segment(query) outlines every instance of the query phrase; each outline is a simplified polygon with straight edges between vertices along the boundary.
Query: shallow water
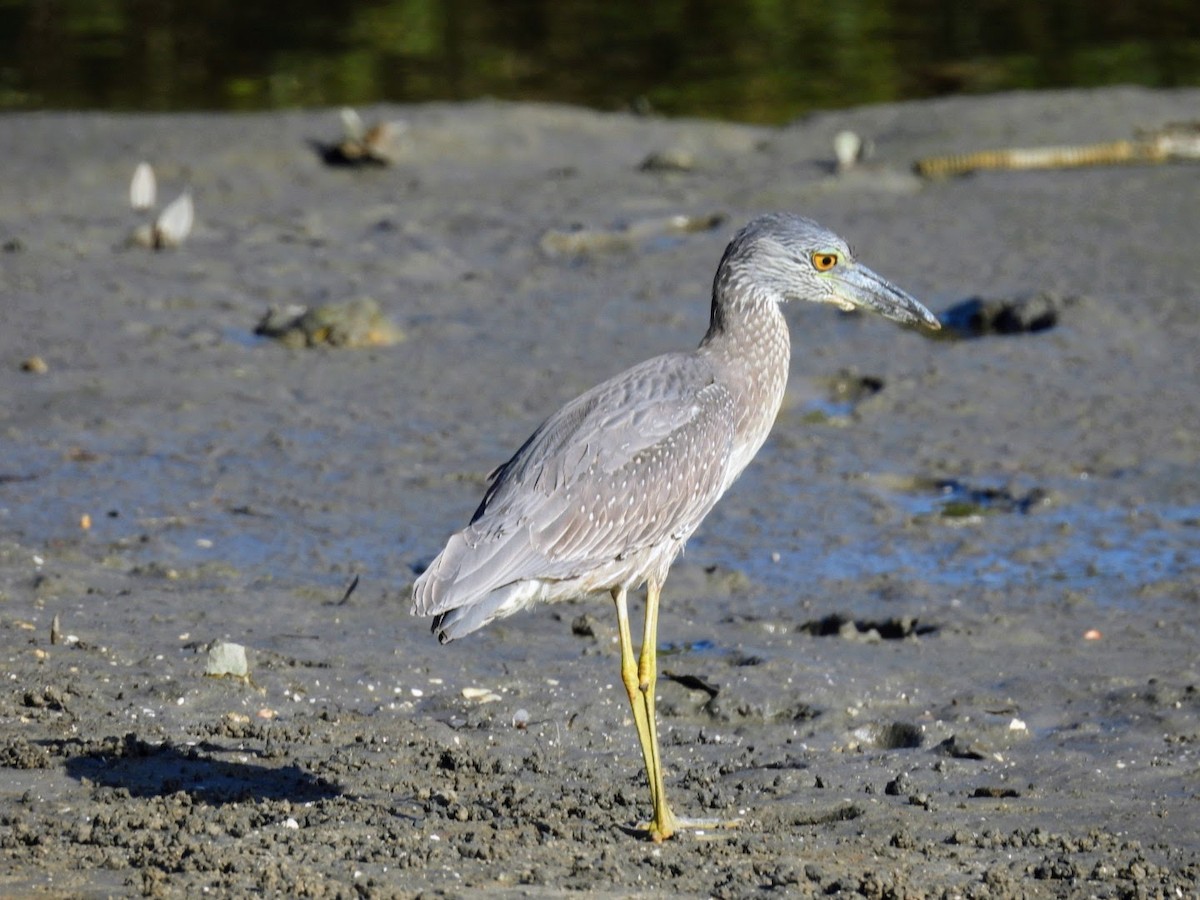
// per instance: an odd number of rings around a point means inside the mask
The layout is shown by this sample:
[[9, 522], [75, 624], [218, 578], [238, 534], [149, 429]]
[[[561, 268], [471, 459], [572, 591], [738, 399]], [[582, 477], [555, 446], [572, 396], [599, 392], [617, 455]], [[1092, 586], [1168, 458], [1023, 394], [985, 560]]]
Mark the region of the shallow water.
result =
[[[1097, 588], [1097, 602], [1133, 608], [1144, 605], [1138, 586], [1194, 578], [1200, 561], [1200, 505], [1111, 504], [1096, 496], [1104, 487], [1084, 478], [1015, 492], [1008, 482], [938, 483], [848, 475], [834, 482], [807, 483], [801, 471], [783, 484], [774, 483], [768, 465], [751, 469], [685, 551], [687, 561], [739, 572], [761, 589], [760, 602], [769, 606], [782, 597], [809, 594], [821, 581], [915, 578], [951, 591], [971, 586], [1014, 589], [1035, 582], [1051, 582], [1065, 590]], [[3, 447], [6, 481], [0, 518], [17, 538], [54, 544], [86, 542], [137, 564], [189, 570], [213, 566], [249, 577], [336, 587], [354, 573], [394, 590], [404, 586], [410, 568], [418, 571], [437, 549], [440, 535], [414, 527], [414, 510], [332, 501], [346, 486], [351, 473], [330, 472], [318, 488], [331, 502], [305, 507], [299, 516], [269, 488], [280, 461], [263, 457], [260, 448], [226, 446], [215, 455], [206, 437], [187, 441], [156, 438], [152, 449], [116, 437], [88, 442], [87, 452], [38, 449], [15, 444]], [[287, 446], [287, 464], [301, 471], [319, 469], [324, 447], [333, 440], [364, 446], [344, 433], [334, 436], [318, 428], [294, 427], [272, 432], [271, 439]], [[79, 523], [85, 513], [91, 520], [86, 533]]]
[[[1075, 503], [1054, 502], [1028, 512], [986, 512], [965, 517], [941, 515], [949, 499], [934, 492], [924, 496], [898, 492], [855, 494], [850, 490], [824, 490], [799, 497], [776, 493], [780, 505], [773, 514], [757, 514], [751, 522], [723, 521], [720, 535], [707, 528], [690, 543], [687, 558], [741, 571], [775, 596], [811, 593], [813, 583], [876, 578], [917, 579], [952, 591], [972, 586], [1015, 589], [1036, 582], [1052, 582], [1065, 590], [1106, 587], [1096, 595], [1100, 603], [1142, 608], [1146, 601], [1138, 596], [1139, 586], [1172, 580], [1190, 584], [1200, 563], [1199, 506], [1156, 506], [1143, 511]], [[796, 519], [821, 522], [817, 532], [797, 531]], [[881, 517], [894, 524], [882, 530], [877, 521]], [[1013, 603], [1020, 605], [1021, 591], [1012, 591]]]

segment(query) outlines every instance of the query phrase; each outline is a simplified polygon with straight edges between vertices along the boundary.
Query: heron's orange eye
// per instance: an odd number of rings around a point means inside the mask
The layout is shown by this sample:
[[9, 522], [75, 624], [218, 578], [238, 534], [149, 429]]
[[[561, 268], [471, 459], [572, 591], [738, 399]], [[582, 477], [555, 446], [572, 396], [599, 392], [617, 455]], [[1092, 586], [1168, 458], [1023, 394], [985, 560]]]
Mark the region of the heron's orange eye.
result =
[[830, 270], [838, 264], [839, 259], [836, 254], [827, 252], [814, 252], [811, 257], [812, 265], [820, 272], [826, 272]]

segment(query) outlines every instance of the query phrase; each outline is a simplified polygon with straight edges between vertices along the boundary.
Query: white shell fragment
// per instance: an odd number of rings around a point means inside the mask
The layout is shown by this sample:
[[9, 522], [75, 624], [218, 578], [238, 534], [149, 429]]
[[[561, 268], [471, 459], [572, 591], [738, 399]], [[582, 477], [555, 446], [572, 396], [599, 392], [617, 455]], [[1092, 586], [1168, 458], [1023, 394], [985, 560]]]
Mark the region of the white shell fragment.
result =
[[245, 647], [239, 644], [218, 640], [209, 648], [208, 652], [205, 675], [212, 677], [222, 677], [227, 676], [244, 679], [249, 677], [249, 670]]
[[853, 131], [844, 130], [837, 133], [834, 138], [834, 149], [837, 172], [846, 172], [862, 161], [869, 155], [870, 145]]
[[343, 136], [346, 141], [361, 141], [367, 130], [359, 114], [353, 107], [343, 107], [340, 111], [340, 116], [343, 128]]
[[178, 247], [191, 232], [194, 221], [194, 210], [190, 192], [185, 190], [182, 194], [164, 208], [154, 224], [154, 244], [155, 248]]
[[462, 689], [462, 695], [465, 699], [483, 704], [500, 700], [500, 696], [490, 689], [477, 687], [466, 687]]
[[156, 178], [152, 168], [148, 162], [142, 161], [136, 167], [130, 186], [130, 204], [133, 210], [142, 211], [150, 209], [156, 203]]

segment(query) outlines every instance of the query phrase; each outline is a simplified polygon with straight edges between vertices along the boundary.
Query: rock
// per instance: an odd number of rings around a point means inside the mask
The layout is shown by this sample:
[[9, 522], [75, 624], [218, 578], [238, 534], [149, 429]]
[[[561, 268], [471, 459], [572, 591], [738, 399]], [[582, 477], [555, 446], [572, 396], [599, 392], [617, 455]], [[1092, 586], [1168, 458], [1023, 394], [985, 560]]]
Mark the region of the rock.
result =
[[249, 677], [249, 668], [245, 649], [242, 645], [222, 640], [218, 640], [211, 645], [208, 650], [205, 672], [205, 676], [216, 677], [231, 677], [245, 679]]
[[354, 348], [391, 346], [406, 339], [403, 331], [383, 315], [377, 302], [369, 297], [311, 308], [296, 305], [269, 309], [255, 328], [254, 334], [276, 339], [291, 347], [311, 347], [319, 345]]

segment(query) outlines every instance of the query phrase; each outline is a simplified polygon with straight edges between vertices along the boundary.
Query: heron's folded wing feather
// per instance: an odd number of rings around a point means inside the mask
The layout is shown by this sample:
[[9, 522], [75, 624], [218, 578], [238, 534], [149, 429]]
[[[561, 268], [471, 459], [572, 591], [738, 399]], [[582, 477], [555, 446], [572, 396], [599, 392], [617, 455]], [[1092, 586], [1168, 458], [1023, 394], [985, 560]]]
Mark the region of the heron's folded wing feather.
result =
[[435, 614], [463, 605], [503, 585], [527, 578], [562, 580], [583, 576], [600, 564], [618, 560], [672, 537], [685, 540], [719, 497], [733, 437], [734, 411], [730, 392], [712, 381], [692, 356], [653, 359], [595, 388], [552, 415], [497, 473], [470, 525], [452, 538], [414, 588], [414, 610], [423, 615]]
[[541, 425], [506, 463], [491, 472], [489, 488], [472, 521], [514, 499], [523, 499], [534, 491], [549, 496], [595, 465], [617, 470], [635, 455], [684, 428], [700, 411], [696, 405], [699, 393], [714, 380], [706, 362], [692, 354], [679, 353], [652, 358], [596, 386], [558, 410]]
[[685, 540], [719, 498], [732, 445], [734, 418], [730, 393], [719, 385], [709, 385], [694, 395], [687, 419], [652, 443], [636, 439], [641, 432], [632, 416], [627, 427], [610, 430], [623, 438], [625, 451], [617, 457], [606, 454], [592, 466], [577, 472], [574, 478], [540, 504], [537, 516], [528, 518], [533, 544], [547, 560], [581, 569], [629, 556], [670, 539]]

